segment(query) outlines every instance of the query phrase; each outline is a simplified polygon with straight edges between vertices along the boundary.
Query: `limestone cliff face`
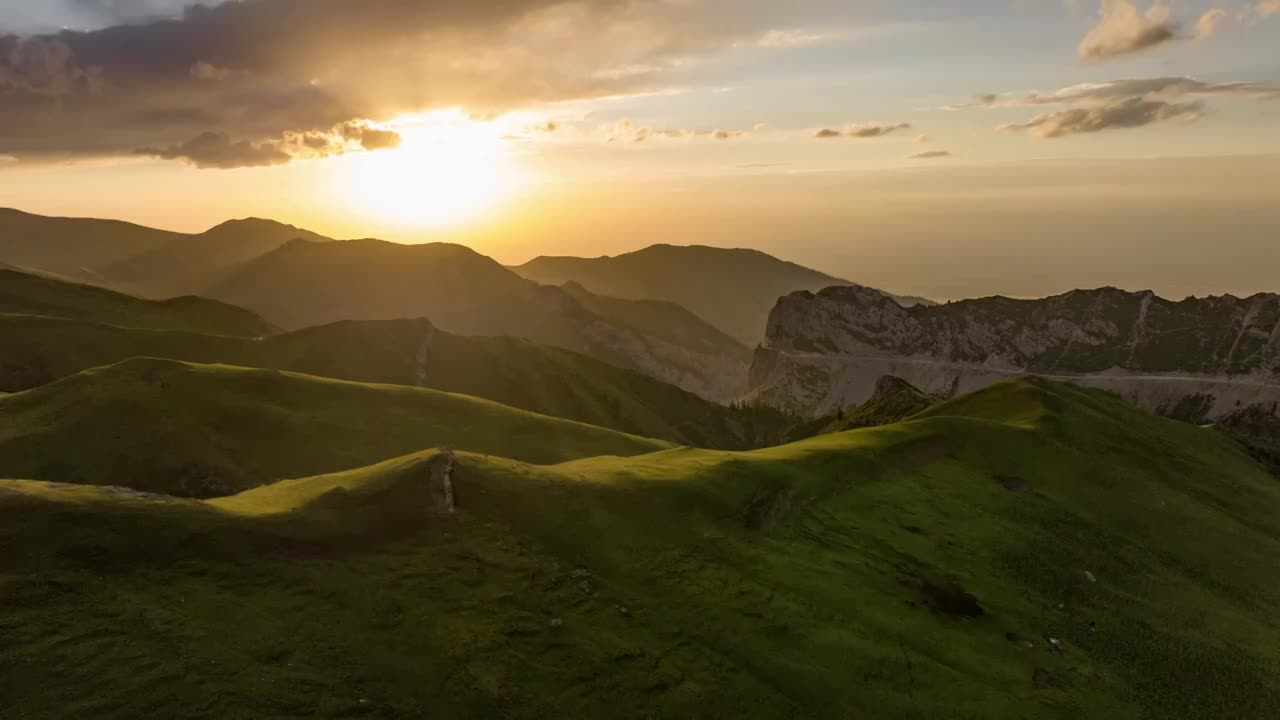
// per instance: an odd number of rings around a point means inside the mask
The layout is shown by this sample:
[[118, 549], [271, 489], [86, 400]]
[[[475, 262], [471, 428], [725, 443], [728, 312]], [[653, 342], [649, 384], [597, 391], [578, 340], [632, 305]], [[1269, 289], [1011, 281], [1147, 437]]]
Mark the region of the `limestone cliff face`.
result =
[[1280, 398], [1280, 295], [1263, 294], [1244, 299], [1228, 296], [1170, 302], [1149, 292], [1131, 293], [1113, 289], [1078, 291], [1040, 300], [988, 298], [930, 307], [902, 307], [872, 290], [840, 287], [813, 293], [796, 293], [781, 299], [770, 316], [766, 344], [757, 350], [749, 378], [749, 397], [788, 410], [816, 414], [868, 399], [879, 376], [896, 375], [931, 393], [948, 395], [973, 390], [1012, 375], [1046, 375], [1113, 390], [1154, 411], [1169, 412], [1188, 396], [1208, 396], [1207, 418], [1223, 417], [1242, 407]]

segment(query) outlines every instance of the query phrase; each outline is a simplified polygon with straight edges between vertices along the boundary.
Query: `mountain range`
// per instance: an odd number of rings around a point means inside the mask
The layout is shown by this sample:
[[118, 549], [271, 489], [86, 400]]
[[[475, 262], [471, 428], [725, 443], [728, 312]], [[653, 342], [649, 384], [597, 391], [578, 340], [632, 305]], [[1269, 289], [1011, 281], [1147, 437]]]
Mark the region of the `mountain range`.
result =
[[[664, 300], [682, 305], [745, 344], [753, 347], [764, 339], [763, 330], [768, 316], [778, 297], [797, 291], [816, 291], [833, 286], [852, 286], [856, 284], [792, 263], [783, 261], [756, 250], [658, 244], [635, 252], [612, 257], [588, 258], [542, 256], [512, 269], [524, 277], [545, 284], [577, 283], [588, 291], [614, 297], [645, 300]], [[933, 304], [925, 298], [889, 296], [904, 305]]]
[[462, 245], [335, 240], [267, 220], [237, 221], [194, 235], [0, 211], [0, 716], [39, 720], [70, 717], [543, 718], [563, 717], [926, 718], [1270, 719], [1280, 704], [1280, 591], [1272, 580], [1280, 548], [1280, 295], [1165, 300], [1152, 293], [1089, 289], [1031, 301], [996, 297], [937, 304], [897, 297], [750, 251], [658, 246], [615, 259], [542, 259], [512, 270]]

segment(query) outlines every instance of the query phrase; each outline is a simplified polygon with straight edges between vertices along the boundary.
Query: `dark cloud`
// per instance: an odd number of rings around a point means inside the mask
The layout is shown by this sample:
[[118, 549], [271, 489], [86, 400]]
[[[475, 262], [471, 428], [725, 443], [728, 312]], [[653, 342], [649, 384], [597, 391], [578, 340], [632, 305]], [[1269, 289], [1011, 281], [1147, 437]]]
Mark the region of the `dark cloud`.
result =
[[367, 150], [393, 149], [398, 148], [401, 144], [401, 137], [397, 132], [367, 128], [360, 133], [360, 142], [363, 148]]
[[1092, 29], [1079, 46], [1079, 53], [1082, 58], [1094, 61], [1105, 60], [1162, 45], [1178, 38], [1178, 26], [1170, 20], [1168, 8], [1162, 0], [1155, 0], [1147, 11], [1141, 12], [1133, 0], [1103, 0], [1098, 24]]
[[816, 132], [815, 137], [819, 139], [842, 138], [854, 138], [861, 139], [882, 137], [900, 130], [907, 130], [913, 128], [909, 123], [887, 124], [876, 122], [849, 125], [841, 130], [825, 128]]
[[1198, 101], [1175, 103], [1131, 97], [1092, 107], [1073, 108], [1040, 115], [1025, 123], [1004, 125], [997, 129], [1007, 132], [1029, 131], [1042, 138], [1056, 138], [1075, 134], [1094, 133], [1111, 129], [1136, 128], [1174, 120], [1195, 121], [1201, 117], [1205, 109], [1204, 103]]
[[203, 133], [188, 141], [165, 148], [140, 148], [136, 153], [168, 159], [183, 159], [201, 168], [223, 168], [254, 167], [278, 165], [288, 162], [293, 158], [275, 143], [256, 144], [246, 141], [233, 141], [227, 134], [213, 131]]
[[952, 153], [948, 151], [937, 150], [935, 151], [924, 151], [915, 153], [908, 156], [908, 159], [916, 160], [927, 159], [935, 159], [951, 157]]
[[300, 157], [325, 157], [357, 150], [373, 151], [400, 147], [401, 136], [394, 131], [384, 130], [359, 122], [347, 122], [324, 131], [287, 132], [278, 138], [257, 142], [235, 140], [225, 133], [212, 131], [204, 132], [187, 141], [160, 148], [152, 147], [137, 149], [136, 154], [186, 161], [200, 168], [258, 167], [283, 164]]
[[[608, 68], [644, 65], [664, 67], [662, 60], [714, 46], [741, 26], [720, 27], [695, 14], [696, 5], [658, 0], [487, 0], [243, 0], [210, 6], [195, 4], [174, 15], [176, 0], [82, 1], [81, 10], [138, 22], [89, 32], [67, 31], [30, 37], [0, 36], [0, 153], [25, 158], [130, 154], [139, 148], [162, 149], [160, 156], [193, 157], [182, 149], [202, 138], [196, 149], [213, 152], [213, 137], [226, 139], [221, 155], [257, 160], [278, 155], [244, 150], [261, 147], [290, 153], [296, 144], [279, 140], [287, 134], [322, 133], [357, 118], [389, 119], [400, 113], [460, 105], [480, 113], [500, 112], [523, 104], [650, 90], [656, 76], [609, 73]], [[386, 148], [391, 138], [371, 134], [368, 145]]]

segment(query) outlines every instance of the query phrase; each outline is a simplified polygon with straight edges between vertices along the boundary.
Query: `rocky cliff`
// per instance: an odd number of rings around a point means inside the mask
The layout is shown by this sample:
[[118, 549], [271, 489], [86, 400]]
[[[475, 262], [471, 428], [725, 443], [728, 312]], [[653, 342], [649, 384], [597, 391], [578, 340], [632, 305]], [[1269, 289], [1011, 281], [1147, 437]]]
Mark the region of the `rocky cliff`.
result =
[[1011, 376], [1032, 375], [1056, 377], [1116, 392], [1148, 410], [1198, 420], [1221, 420], [1250, 407], [1271, 408], [1280, 400], [1280, 295], [1262, 294], [1243, 299], [1228, 296], [1168, 301], [1149, 292], [1131, 293], [1115, 289], [1081, 290], [1035, 301], [993, 297], [929, 307], [904, 307], [869, 289], [836, 286], [817, 293], [795, 293], [781, 299], [770, 316], [766, 343], [756, 351], [750, 376], [749, 397], [764, 404], [816, 416], [869, 399], [880, 376], [895, 375], [932, 394], [948, 395], [967, 392]]

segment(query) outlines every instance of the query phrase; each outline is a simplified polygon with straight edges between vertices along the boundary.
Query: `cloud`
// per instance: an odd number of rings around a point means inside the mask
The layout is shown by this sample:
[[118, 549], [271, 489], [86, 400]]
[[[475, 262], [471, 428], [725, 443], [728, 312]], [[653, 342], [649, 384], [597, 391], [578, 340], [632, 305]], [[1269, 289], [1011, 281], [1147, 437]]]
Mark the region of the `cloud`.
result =
[[1079, 55], [1086, 60], [1101, 61], [1159, 46], [1176, 39], [1179, 27], [1170, 20], [1168, 7], [1163, 0], [1158, 0], [1143, 14], [1133, 0], [1102, 0], [1099, 22], [1079, 44]]
[[[605, 142], [616, 144], [634, 144], [645, 143], [651, 140], [679, 140], [686, 141], [704, 139], [719, 141], [728, 141], [743, 138], [766, 129], [762, 126], [757, 125], [758, 130], [738, 130], [716, 129], [709, 132], [683, 128], [669, 129], [659, 129], [624, 119], [610, 125], [602, 126], [595, 131], [595, 136], [603, 138]], [[589, 137], [592, 131], [587, 131]]]
[[1208, 11], [1202, 15], [1197, 23], [1196, 31], [1195, 35], [1197, 39], [1204, 39], [1213, 35], [1217, 32], [1221, 25], [1228, 18], [1228, 13], [1223, 8], [1216, 8]]
[[323, 157], [359, 150], [373, 151], [397, 148], [401, 143], [401, 136], [395, 132], [374, 127], [365, 122], [352, 121], [338, 125], [327, 131], [285, 132], [281, 137], [259, 142], [233, 138], [225, 132], [207, 131], [199, 134], [189, 140], [164, 147], [149, 147], [137, 149], [135, 153], [164, 159], [183, 160], [199, 168], [227, 169], [241, 167], [260, 167], [284, 164], [296, 158]]
[[952, 156], [952, 152], [939, 150], [937, 151], [924, 151], [915, 153], [908, 156], [908, 159], [914, 160], [947, 158]]
[[226, 68], [217, 67], [209, 63], [203, 61], [199, 61], [192, 65], [189, 72], [192, 79], [199, 80], [212, 81], [223, 80], [233, 76], [234, 72]]
[[293, 158], [275, 143], [254, 144], [248, 141], [234, 141], [225, 133], [209, 131], [202, 133], [188, 141], [165, 148], [141, 148], [136, 153], [167, 159], [183, 159], [200, 168], [229, 168], [270, 166], [288, 163]]
[[1257, 15], [1261, 17], [1267, 17], [1280, 14], [1280, 0], [1262, 0], [1255, 8]]
[[1094, 133], [1112, 129], [1135, 128], [1176, 120], [1194, 122], [1203, 115], [1206, 106], [1200, 101], [1177, 103], [1131, 97], [1092, 107], [1073, 108], [1040, 115], [1025, 123], [1015, 123], [1003, 125], [996, 129], [1005, 132], [1029, 131], [1041, 138], [1057, 138], [1075, 134]]
[[399, 148], [402, 142], [401, 136], [393, 131], [365, 127], [358, 132], [358, 141], [365, 150], [374, 151], [378, 150]]
[[1000, 96], [996, 94], [983, 93], [974, 96], [972, 102], [943, 106], [943, 110], [953, 111], [978, 107], [993, 107], [999, 102]]
[[1102, 102], [1134, 97], [1150, 99], [1173, 99], [1189, 95], [1202, 96], [1234, 96], [1267, 99], [1280, 98], [1280, 83], [1241, 81], [1211, 83], [1187, 77], [1156, 77], [1152, 78], [1129, 78], [1097, 83], [1087, 83], [1067, 87], [1047, 95], [1029, 95], [1024, 102], [1030, 105], [1053, 104], [1069, 104], [1085, 102]]
[[832, 40], [835, 36], [819, 32], [796, 29], [775, 29], [769, 31], [759, 38], [756, 44], [760, 47], [771, 49], [784, 49], [808, 46], [818, 44]]
[[288, 134], [328, 133], [333, 126], [361, 117], [385, 121], [400, 115], [453, 106], [488, 115], [542, 103], [660, 91], [681, 71], [683, 59], [748, 38], [760, 38], [762, 18], [752, 15], [724, 17], [723, 2], [699, 3], [677, 0], [512, 0], [249, 0], [188, 5], [178, 0], [70, 0], [79, 8], [63, 14], [97, 28], [103, 22], [130, 22], [89, 31], [72, 30], [24, 37], [0, 34], [0, 153], [30, 159], [128, 155], [143, 147], [192, 160], [192, 155], [242, 158], [255, 164], [279, 156], [269, 151]]
[[932, 140], [929, 134], [925, 133], [922, 133], [915, 138], [914, 142], [918, 144], [929, 144]]
[[858, 124], [851, 124], [840, 130], [825, 128], [817, 131], [815, 137], [819, 139], [842, 138], [856, 138], [861, 139], [882, 137], [900, 130], [908, 130], [912, 127], [909, 123], [887, 124], [879, 122], [869, 122]]

